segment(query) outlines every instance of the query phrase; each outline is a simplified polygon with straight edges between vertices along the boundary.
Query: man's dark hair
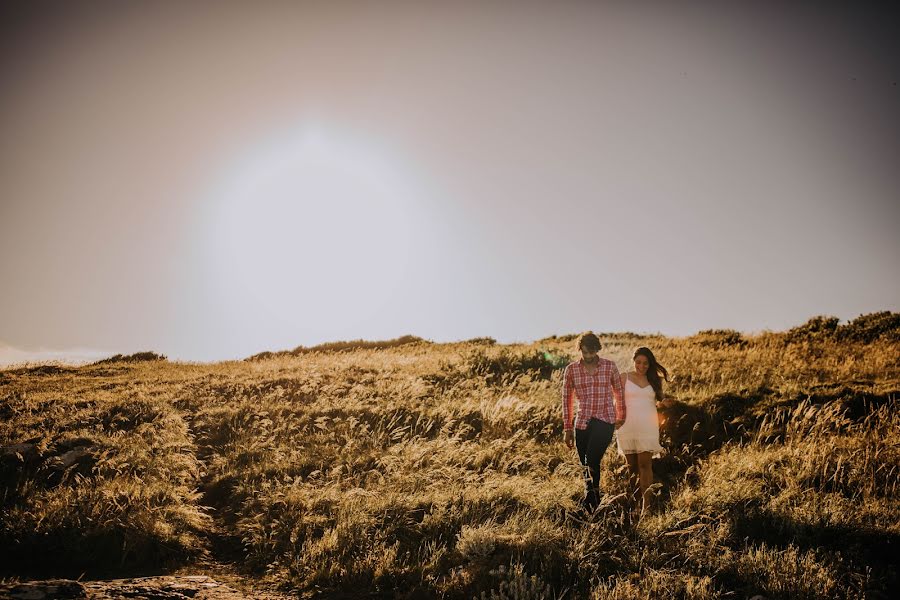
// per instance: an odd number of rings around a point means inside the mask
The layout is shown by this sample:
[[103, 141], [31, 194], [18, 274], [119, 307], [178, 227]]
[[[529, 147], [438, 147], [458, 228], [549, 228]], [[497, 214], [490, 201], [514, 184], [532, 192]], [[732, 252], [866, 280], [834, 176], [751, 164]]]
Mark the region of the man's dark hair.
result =
[[579, 343], [579, 349], [583, 348], [590, 352], [599, 352], [602, 347], [600, 340], [594, 333], [590, 332], [581, 336]]

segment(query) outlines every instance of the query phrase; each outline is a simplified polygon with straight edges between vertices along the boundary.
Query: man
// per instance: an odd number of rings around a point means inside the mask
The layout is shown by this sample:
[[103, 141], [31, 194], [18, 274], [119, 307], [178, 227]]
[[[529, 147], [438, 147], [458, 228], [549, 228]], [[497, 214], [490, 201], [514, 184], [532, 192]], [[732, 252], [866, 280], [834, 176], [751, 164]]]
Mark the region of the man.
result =
[[[586, 490], [583, 504], [588, 511], [593, 511], [600, 503], [600, 467], [603, 456], [611, 441], [614, 429], [618, 429], [625, 422], [626, 412], [622, 380], [614, 362], [597, 356], [602, 347], [599, 338], [591, 332], [580, 337], [579, 346], [583, 360], [570, 363], [565, 369], [562, 390], [562, 407], [564, 430], [564, 443], [571, 448], [574, 442], [581, 463], [585, 470], [585, 482]], [[574, 413], [574, 400], [577, 396], [578, 411]]]

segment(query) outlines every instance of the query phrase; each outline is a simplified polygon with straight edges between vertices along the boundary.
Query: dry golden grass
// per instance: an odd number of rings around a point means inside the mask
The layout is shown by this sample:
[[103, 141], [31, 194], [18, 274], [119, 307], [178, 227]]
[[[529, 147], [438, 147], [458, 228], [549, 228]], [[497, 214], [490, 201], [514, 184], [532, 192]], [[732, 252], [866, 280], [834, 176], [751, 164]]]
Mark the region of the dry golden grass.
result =
[[[73, 368], [42, 367], [0, 370], [0, 446], [31, 443], [34, 450], [4, 453], [0, 473], [3, 512], [0, 518], [0, 575], [60, 574], [98, 576], [113, 572], [180, 567], [207, 560], [230, 561], [248, 577], [262, 577], [305, 595], [380, 592], [401, 597], [496, 598], [713, 598], [762, 594], [770, 598], [863, 597], [898, 586], [898, 571], [889, 557], [900, 539], [898, 412], [900, 328], [891, 313], [877, 313], [842, 327], [826, 318], [786, 332], [747, 337], [725, 330], [678, 339], [620, 334], [603, 336], [605, 354], [626, 368], [634, 346], [649, 345], [673, 375], [667, 405], [662, 411], [665, 455], [653, 465], [660, 487], [655, 513], [638, 521], [625, 501], [627, 478], [612, 449], [603, 462], [608, 505], [590, 520], [576, 517], [581, 475], [573, 454], [560, 443], [559, 370], [576, 351], [573, 335], [505, 347], [484, 339], [455, 344], [405, 343], [349, 344], [208, 365], [123, 360]], [[79, 459], [60, 469], [66, 451]]]

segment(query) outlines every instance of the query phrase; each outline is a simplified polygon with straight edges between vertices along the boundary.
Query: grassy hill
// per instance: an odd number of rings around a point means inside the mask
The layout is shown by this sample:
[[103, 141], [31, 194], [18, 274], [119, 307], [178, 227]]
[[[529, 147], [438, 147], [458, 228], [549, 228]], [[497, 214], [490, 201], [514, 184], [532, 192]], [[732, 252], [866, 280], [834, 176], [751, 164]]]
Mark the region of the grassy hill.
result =
[[0, 370], [0, 577], [73, 576], [100, 577], [227, 564], [239, 573], [306, 595], [482, 598], [738, 598], [761, 594], [769, 598], [879, 598], [900, 585], [893, 557], [900, 543], [900, 412], [900, 314], [876, 313], [843, 325], [821, 316], [787, 332], [745, 336], [733, 331], [707, 331], [688, 338], [603, 334], [604, 354], [626, 368], [634, 346], [649, 345], [673, 376], [661, 415], [664, 456], [653, 463], [659, 487], [655, 512], [639, 521], [627, 503], [627, 476], [612, 448], [603, 464], [607, 507], [587, 521], [575, 515], [582, 484], [574, 453], [562, 444], [559, 392], [561, 367], [576, 354], [577, 336], [554, 337], [528, 345], [498, 345], [488, 338], [443, 345], [407, 337], [395, 343], [349, 343], [259, 355], [245, 361], [202, 364], [171, 363], [152, 353], [75, 368], [47, 366]]

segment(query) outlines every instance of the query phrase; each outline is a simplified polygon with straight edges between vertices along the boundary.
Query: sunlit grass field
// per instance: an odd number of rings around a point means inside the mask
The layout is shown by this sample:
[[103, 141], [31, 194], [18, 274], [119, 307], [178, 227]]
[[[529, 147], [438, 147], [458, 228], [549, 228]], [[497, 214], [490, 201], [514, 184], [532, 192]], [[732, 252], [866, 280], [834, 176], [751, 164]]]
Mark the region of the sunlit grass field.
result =
[[887, 598], [900, 584], [893, 556], [900, 545], [900, 413], [900, 314], [875, 313], [840, 326], [836, 319], [817, 318], [790, 331], [747, 336], [731, 331], [709, 331], [685, 338], [602, 333], [603, 354], [628, 369], [633, 348], [648, 345], [673, 376], [661, 414], [664, 455], [653, 463], [659, 487], [651, 514], [639, 519], [628, 502], [628, 477], [612, 446], [602, 464], [607, 504], [590, 519], [577, 514], [583, 484], [575, 455], [561, 443], [560, 378], [566, 362], [576, 356], [577, 335], [556, 337], [525, 345], [500, 345], [487, 338], [446, 345], [406, 337], [388, 344], [336, 344], [213, 364], [174, 364], [150, 354], [75, 368], [48, 366], [0, 370], [0, 495], [0, 577], [73, 576], [95, 577], [226, 564], [238, 572], [303, 596], [432, 598], [748, 598]]

